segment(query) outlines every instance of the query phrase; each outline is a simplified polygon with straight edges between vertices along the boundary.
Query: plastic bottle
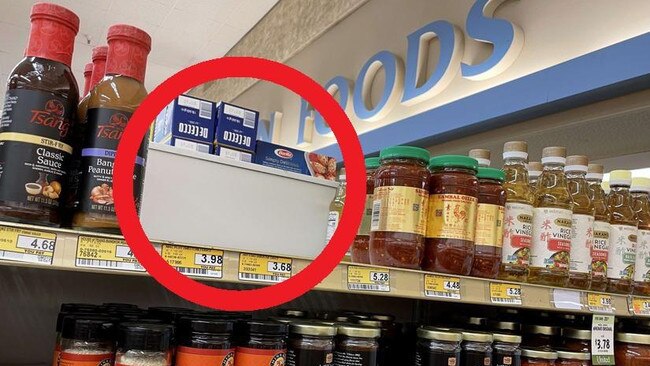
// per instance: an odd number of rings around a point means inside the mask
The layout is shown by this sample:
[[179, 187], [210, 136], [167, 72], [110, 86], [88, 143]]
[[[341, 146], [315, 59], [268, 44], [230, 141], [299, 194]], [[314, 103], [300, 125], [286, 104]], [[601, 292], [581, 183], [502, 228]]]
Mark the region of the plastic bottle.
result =
[[543, 164], [540, 162], [529, 162], [527, 165], [529, 180], [529, 184], [534, 192], [536, 191], [537, 187], [537, 183], [539, 178], [542, 173], [543, 168]]
[[567, 176], [569, 189], [573, 203], [572, 235], [570, 257], [571, 257], [568, 287], [587, 290], [591, 287], [591, 276], [590, 269], [592, 262], [591, 254], [593, 246], [593, 232], [595, 209], [591, 197], [589, 185], [586, 179], [586, 174], [588, 170], [588, 157], [580, 155], [567, 156], [567, 164], [565, 171]]
[[337, 228], [341, 218], [345, 200], [346, 194], [346, 180], [345, 169], [341, 169], [339, 176], [339, 186], [336, 195], [334, 199], [330, 205], [328, 219], [326, 239], [329, 242]]
[[611, 228], [610, 245], [608, 257], [608, 292], [628, 294], [632, 292], [632, 281], [634, 277], [635, 251], [638, 223], [632, 206], [633, 200], [630, 193], [631, 177], [631, 171], [615, 170], [610, 173], [610, 192], [607, 197], [608, 207], [611, 214]]
[[639, 224], [637, 240], [634, 285], [634, 294], [645, 296], [650, 296], [650, 197], [650, 178], [633, 178], [631, 188], [631, 193], [634, 200], [633, 207]]
[[599, 164], [589, 164], [586, 178], [589, 183], [590, 192], [595, 211], [595, 219], [593, 229], [593, 247], [591, 252], [592, 262], [590, 270], [592, 278], [591, 289], [595, 291], [606, 291], [607, 287], [607, 270], [608, 254], [610, 243], [610, 220], [611, 216], [606, 203], [606, 196], [601, 185], [603, 177], [604, 167]]
[[473, 149], [469, 151], [468, 156], [473, 158], [477, 160], [478, 162], [479, 167], [490, 167], [491, 163], [491, 154], [490, 150], [484, 149]]

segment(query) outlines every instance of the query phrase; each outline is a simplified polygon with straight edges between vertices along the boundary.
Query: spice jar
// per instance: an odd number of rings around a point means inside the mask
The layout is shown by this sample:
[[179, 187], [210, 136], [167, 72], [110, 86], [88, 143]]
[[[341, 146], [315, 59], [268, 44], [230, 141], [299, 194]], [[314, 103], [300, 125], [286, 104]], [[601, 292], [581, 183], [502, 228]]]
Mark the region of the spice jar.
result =
[[336, 344], [334, 356], [334, 364], [337, 366], [377, 366], [379, 344], [378, 339], [381, 334], [380, 329], [349, 325], [342, 325], [338, 327]]
[[528, 349], [524, 348], [526, 349], [522, 349], [522, 366], [555, 366], [558, 356], [557, 352], [551, 350], [545, 349]]
[[351, 258], [352, 262], [370, 264], [369, 252], [370, 230], [373, 204], [374, 178], [375, 172], [380, 165], [380, 158], [369, 158], [365, 159], [366, 173], [366, 200], [364, 214], [356, 236], [351, 248]]
[[496, 278], [498, 273], [501, 262], [503, 239], [503, 230], [506, 199], [506, 192], [503, 186], [505, 175], [504, 171], [497, 169], [479, 167], [477, 176], [479, 181], [479, 191], [477, 211], [477, 218], [475, 230], [475, 246], [474, 259], [472, 267], [471, 276], [486, 278]]
[[430, 160], [429, 168], [431, 172], [429, 204], [427, 224], [426, 245], [423, 269], [434, 272], [464, 275], [470, 275], [474, 253], [474, 241], [476, 217], [478, 198], [477, 161], [469, 157], [457, 155], [436, 156]]
[[288, 325], [282, 323], [270, 321], [250, 321], [245, 324], [244, 329], [246, 334], [246, 338], [242, 344], [237, 346], [235, 360], [235, 366], [262, 365], [281, 365], [285, 363], [286, 357], [286, 342]]
[[333, 365], [334, 357], [334, 337], [337, 333], [336, 327], [322, 324], [312, 323], [295, 323], [290, 325], [290, 331], [287, 350], [287, 366], [318, 366]]
[[570, 351], [581, 352], [591, 352], [591, 331], [587, 330], [571, 328], [563, 328], [562, 331], [563, 347]]
[[521, 351], [520, 346], [522, 339], [519, 335], [497, 333], [493, 335], [493, 365], [498, 366], [521, 366]]
[[134, 323], [124, 323], [120, 325], [118, 336], [118, 348], [116, 354], [116, 365], [125, 366], [167, 366], [171, 365], [172, 351], [172, 343], [173, 327], [169, 325]]
[[565, 366], [591, 366], [591, 353], [587, 352], [573, 352], [571, 351], [557, 350], [558, 358], [556, 365]]
[[650, 365], [650, 334], [626, 333], [618, 333], [616, 336], [615, 351], [615, 362], [616, 366], [639, 366]]
[[415, 359], [415, 366], [420, 366], [457, 365], [460, 358], [462, 335], [459, 333], [440, 330], [428, 327], [421, 327], [417, 329], [417, 341]]
[[426, 167], [429, 156], [428, 151], [420, 148], [405, 146], [396, 146], [385, 149], [380, 152], [381, 165], [375, 173], [375, 183], [370, 238], [370, 264], [406, 268], [419, 269], [424, 251], [424, 236], [426, 231], [428, 191], [429, 185], [429, 173]]
[[73, 366], [79, 363], [100, 365], [105, 364], [110, 365], [113, 361], [115, 333], [115, 326], [113, 320], [105, 317], [75, 316], [64, 316], [62, 327], [61, 336], [61, 348], [58, 359], [58, 365], [63, 366]]
[[492, 334], [476, 332], [468, 332], [462, 331], [462, 337], [463, 341], [461, 355], [461, 365], [466, 366], [492, 366], [492, 351], [493, 353], [492, 344], [493, 338]]
[[560, 336], [560, 328], [556, 326], [538, 325], [525, 325], [523, 330], [524, 332], [523, 343], [524, 347], [535, 348], [539, 347], [544, 348], [553, 348], [559, 344], [558, 339]]
[[204, 318], [181, 318], [178, 323], [177, 328], [177, 340], [178, 344], [176, 349], [175, 362], [175, 366], [194, 366], [202, 363], [216, 365], [230, 365], [234, 364], [235, 348], [232, 341], [233, 323], [229, 321]]

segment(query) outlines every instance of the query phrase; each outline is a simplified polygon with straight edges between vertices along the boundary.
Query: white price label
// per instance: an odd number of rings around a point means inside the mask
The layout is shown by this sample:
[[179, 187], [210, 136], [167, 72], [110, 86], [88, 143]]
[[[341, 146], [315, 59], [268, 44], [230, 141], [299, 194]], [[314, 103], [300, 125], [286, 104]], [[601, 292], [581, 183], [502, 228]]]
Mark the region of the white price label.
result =
[[197, 253], [195, 254], [194, 263], [196, 265], [222, 265], [223, 263], [223, 255], [209, 254], [205, 254]]
[[116, 250], [116, 257], [121, 258], [133, 258], [134, 256], [129, 246], [117, 245]]
[[56, 234], [43, 231], [18, 229], [12, 227], [0, 226], [0, 260], [7, 260], [32, 263], [50, 265], [52, 264], [56, 241]]
[[615, 318], [611, 315], [606, 315], [594, 314], [592, 322], [592, 337], [591, 341], [592, 365], [614, 365], [614, 328]]
[[370, 272], [370, 280], [374, 282], [389, 282], [390, 280], [390, 276], [389, 272]]
[[18, 235], [17, 242], [17, 247], [20, 248], [34, 250], [39, 250], [45, 252], [53, 253], [55, 248], [55, 244], [56, 240], [54, 239], [41, 238], [29, 236], [22, 235]]
[[292, 270], [292, 263], [281, 262], [273, 261], [269, 261], [267, 265], [267, 269], [269, 272], [278, 273], [286, 273], [290, 274]]

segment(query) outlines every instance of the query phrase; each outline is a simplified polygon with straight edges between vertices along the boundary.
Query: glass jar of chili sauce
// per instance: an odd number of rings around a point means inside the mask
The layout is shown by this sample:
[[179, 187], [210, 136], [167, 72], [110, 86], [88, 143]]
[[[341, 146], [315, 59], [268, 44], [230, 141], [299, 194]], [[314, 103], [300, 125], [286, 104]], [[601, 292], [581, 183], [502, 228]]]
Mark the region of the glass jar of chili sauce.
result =
[[424, 251], [424, 242], [427, 218], [427, 207], [429, 183], [429, 172], [426, 167], [429, 156], [428, 150], [415, 147], [405, 146], [396, 146], [384, 149], [380, 153], [380, 159], [381, 165], [375, 173], [372, 212], [370, 231], [369, 258], [371, 264], [377, 265], [415, 269], [419, 269]]
[[466, 156], [456, 155], [444, 155], [431, 158], [429, 168], [431, 172], [429, 204], [426, 235], [425, 256], [423, 262], [423, 269], [435, 272], [464, 275], [469, 275], [471, 270], [474, 256], [474, 241], [479, 189], [478, 180], [476, 176], [478, 168], [477, 160]]
[[370, 231], [370, 226], [372, 218], [373, 197], [374, 185], [374, 178], [375, 172], [380, 165], [380, 159], [376, 157], [365, 159], [366, 173], [366, 203], [361, 225], [360, 225], [356, 236], [351, 248], [351, 256], [352, 262], [370, 264], [369, 253]]
[[471, 276], [486, 278], [496, 278], [499, 271], [501, 260], [501, 255], [503, 240], [503, 228], [506, 198], [506, 192], [503, 185], [505, 178], [505, 172], [499, 169], [479, 167], [477, 176], [479, 181], [479, 192], [477, 210], [477, 218], [475, 232], [475, 250]]

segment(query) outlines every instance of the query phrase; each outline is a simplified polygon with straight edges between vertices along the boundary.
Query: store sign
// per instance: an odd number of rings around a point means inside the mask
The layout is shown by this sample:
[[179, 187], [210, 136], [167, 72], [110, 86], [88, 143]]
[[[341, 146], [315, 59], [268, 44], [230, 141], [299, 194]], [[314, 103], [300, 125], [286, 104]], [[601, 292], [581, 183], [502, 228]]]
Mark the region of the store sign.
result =
[[[394, 53], [384, 50], [377, 53], [365, 62], [354, 82], [342, 76], [335, 76], [323, 86], [332, 95], [338, 94], [338, 103], [344, 109], [353, 110], [354, 114], [359, 120], [371, 123], [381, 121], [399, 104], [406, 106], [413, 106], [435, 97], [448, 87], [459, 72], [463, 78], [471, 80], [485, 80], [501, 74], [516, 60], [524, 44], [524, 34], [521, 28], [508, 20], [493, 17], [495, 9], [506, 0], [476, 0], [466, 17], [466, 32], [474, 40], [490, 44], [494, 47], [489, 57], [480, 63], [474, 64], [462, 63], [465, 36], [460, 28], [446, 20], [436, 20], [419, 28], [406, 37], [407, 43], [406, 63]], [[299, 113], [297, 146], [308, 147], [312, 142], [314, 132], [323, 136], [333, 136], [332, 132], [323, 117], [302, 99]], [[385, 75], [385, 81], [379, 99], [374, 105], [371, 101], [371, 93], [374, 79], [381, 69]], [[438, 59], [432, 62], [428, 59], [431, 44], [437, 38], [440, 48]], [[430, 62], [437, 66], [427, 75], [427, 67]]]

